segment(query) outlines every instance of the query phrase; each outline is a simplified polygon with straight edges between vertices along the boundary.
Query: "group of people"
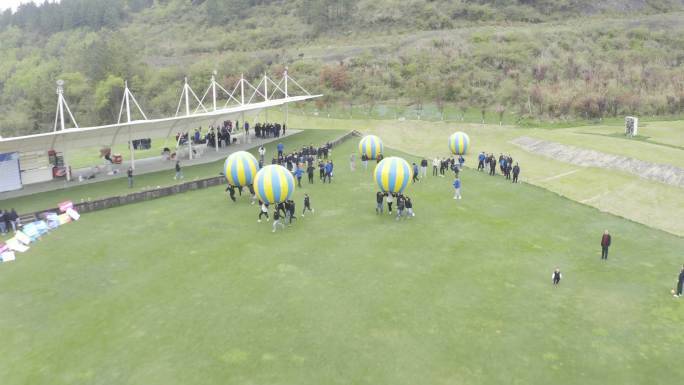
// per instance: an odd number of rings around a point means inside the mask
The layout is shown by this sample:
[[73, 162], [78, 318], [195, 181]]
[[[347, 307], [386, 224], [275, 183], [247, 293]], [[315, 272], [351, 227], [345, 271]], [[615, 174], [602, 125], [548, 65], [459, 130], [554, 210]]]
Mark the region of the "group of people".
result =
[[[254, 127], [255, 136], [258, 138], [266, 138], [271, 137], [276, 138], [281, 136], [285, 134], [286, 128], [286, 124], [272, 123], [257, 123]], [[246, 125], [245, 131], [248, 135], [249, 126]]]
[[[445, 177], [446, 172], [450, 170], [457, 176], [462, 169], [465, 162], [465, 158], [461, 155], [457, 156], [459, 157], [443, 158], [436, 157], [432, 161], [432, 167], [433, 165], [432, 174], [434, 176], [438, 176]], [[420, 164], [426, 164], [423, 168], [425, 174], [427, 174], [427, 160], [423, 159]]]
[[[272, 232], [276, 233], [278, 226], [283, 229], [287, 226], [291, 226], [293, 222], [297, 220], [296, 211], [296, 205], [294, 201], [290, 199], [286, 200], [286, 201], [279, 203], [274, 206], [272, 215], [273, 217]], [[261, 223], [264, 216], [267, 222], [270, 220], [269, 215], [269, 205], [259, 199], [259, 207], [260, 209], [257, 222]], [[307, 211], [314, 213], [314, 210], [311, 205], [311, 200], [308, 194], [306, 192], [304, 195], [303, 207], [301, 216], [304, 218]]]
[[[332, 181], [334, 164], [332, 160], [328, 158], [332, 151], [332, 144], [328, 142], [321, 146], [315, 147], [312, 145], [304, 146], [299, 150], [289, 153], [285, 153], [285, 148], [283, 143], [278, 143], [276, 147], [277, 153], [271, 160], [271, 164], [277, 164], [286, 167], [296, 177], [298, 186], [301, 187], [301, 180], [306, 172], [310, 184], [314, 184], [315, 166], [316, 159], [318, 160], [319, 178], [323, 183]], [[259, 158], [259, 166], [263, 167], [266, 154], [266, 150], [264, 146], [260, 146], [258, 150]]]
[[[235, 185], [228, 184], [227, 188], [224, 190], [229, 193], [229, 198], [234, 202], [236, 202], [236, 198], [235, 193], [237, 191], [241, 197], [245, 186], [233, 186]], [[251, 197], [251, 204], [253, 205], [256, 201], [256, 195], [254, 189], [252, 185], [249, 185], [245, 187], [247, 187]]]
[[[315, 148], [312, 144], [303, 147], [299, 150], [288, 153], [285, 152], [285, 147], [283, 143], [277, 143], [276, 148], [277, 153], [272, 159], [271, 164], [277, 164], [286, 167], [296, 178], [298, 187], [301, 187], [301, 180], [306, 171], [310, 185], [314, 183], [315, 163], [317, 159], [320, 172], [319, 178], [321, 181], [331, 183], [334, 165], [332, 159], [327, 159], [332, 150], [332, 143], [328, 142], [321, 146]], [[296, 205], [292, 199], [274, 205], [270, 216], [270, 205], [258, 199], [259, 213], [257, 222], [261, 222], [264, 217], [268, 221], [273, 218], [272, 231], [276, 232], [279, 227], [284, 229], [286, 225], [290, 226], [297, 219], [296, 212]], [[232, 202], [236, 202], [236, 192], [242, 195], [243, 187], [229, 184], [226, 189]], [[301, 216], [304, 217], [307, 211], [313, 213], [310, 196], [305, 192]], [[263, 167], [267, 149], [261, 145], [258, 149], [260, 167]], [[247, 185], [252, 198], [252, 205], [258, 201], [253, 186]]]
[[[299, 150], [294, 151], [290, 153], [286, 153], [284, 144], [281, 142], [276, 145], [276, 149], [277, 153], [271, 158], [271, 164], [277, 164], [285, 166], [290, 165], [289, 170], [292, 171], [294, 165], [298, 164], [309, 163], [313, 164], [316, 159], [323, 159], [327, 160], [332, 151], [332, 144], [328, 142], [321, 146], [315, 148], [312, 144], [308, 146], [304, 146]], [[263, 145], [258, 148], [259, 160], [260, 166], [263, 167], [266, 154], [266, 150]]]
[[485, 154], [485, 152], [481, 152], [478, 156], [478, 171], [484, 171], [487, 165], [489, 168], [489, 175], [496, 175], [497, 164], [502, 175], [508, 180], [512, 179], [512, 183], [518, 183], [518, 177], [520, 173], [520, 168], [517, 162], [514, 165], [513, 158], [509, 155], [500, 154], [498, 158], [493, 154]]
[[[216, 126], [210, 125], [208, 130], [203, 136], [201, 127], [196, 128], [192, 134], [179, 132], [175, 136], [176, 142], [180, 145], [186, 144], [190, 141], [194, 144], [205, 144], [211, 147], [224, 147], [232, 144], [231, 136], [235, 135], [240, 129], [240, 124], [238, 120], [233, 121], [227, 120]], [[279, 137], [285, 134], [286, 125], [277, 123], [256, 123], [254, 127], [254, 133], [257, 138]], [[250, 124], [246, 120], [243, 125], [245, 135], [249, 137]]]
[[410, 197], [401, 193], [391, 193], [379, 191], [376, 194], [376, 214], [379, 215], [384, 213], [384, 204], [387, 203], [388, 214], [392, 216], [393, 206], [396, 200], [396, 220], [399, 220], [403, 217], [410, 218], [415, 216], [415, 212], [413, 210], [413, 204]]
[[[361, 161], [365, 171], [366, 169], [367, 171], [369, 159], [370, 160], [366, 154], [361, 155]], [[353, 172], [355, 169], [355, 154], [351, 154], [350, 159], [350, 167]], [[383, 159], [383, 155], [379, 154], [376, 158], [376, 162], [378, 163]]]
[[204, 140], [200, 139], [199, 131], [195, 131], [195, 136], [199, 139], [194, 143], [205, 143], [211, 147], [219, 147], [217, 148], [225, 147], [231, 144], [232, 129], [225, 125], [221, 129], [210, 126], [208, 133], [205, 135]]
[[13, 207], [11, 210], [7, 210], [0, 209], [0, 233], [5, 234], [11, 231], [16, 232], [20, 226], [20, 222], [19, 217], [15, 209]]

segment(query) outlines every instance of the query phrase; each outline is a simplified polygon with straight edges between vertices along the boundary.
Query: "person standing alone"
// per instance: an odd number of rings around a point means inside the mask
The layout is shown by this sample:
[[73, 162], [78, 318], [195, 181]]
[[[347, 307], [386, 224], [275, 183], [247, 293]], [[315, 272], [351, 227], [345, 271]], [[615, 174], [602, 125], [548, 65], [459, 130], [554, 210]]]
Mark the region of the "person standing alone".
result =
[[603, 260], [607, 260], [608, 256], [608, 250], [611, 244], [611, 237], [608, 231], [609, 230], [605, 230], [601, 240], [601, 244], [602, 250], [601, 259]]
[[383, 192], [379, 191], [376, 194], [376, 214], [382, 214], [383, 212], [383, 202], [385, 195]]
[[556, 268], [552, 274], [552, 282], [554, 286], [557, 286], [562, 278], [562, 273], [561, 273], [559, 268]]
[[181, 179], [183, 179], [183, 175], [181, 170], [180, 161], [176, 161], [175, 168], [175, 173], [174, 180]]
[[460, 178], [456, 177], [453, 183], [454, 191], [455, 189], [455, 194], [453, 199], [461, 199], [461, 182]]
[[518, 183], [518, 176], [520, 172], [520, 168], [517, 162], [514, 167], [512, 169], [513, 176], [512, 183]]
[[676, 291], [673, 295], [678, 298], [682, 296], [683, 287], [684, 283], [684, 265], [683, 265], [678, 277]]
[[132, 167], [129, 167], [127, 171], [128, 183], [128, 187], [131, 188], [133, 187], [133, 171]]

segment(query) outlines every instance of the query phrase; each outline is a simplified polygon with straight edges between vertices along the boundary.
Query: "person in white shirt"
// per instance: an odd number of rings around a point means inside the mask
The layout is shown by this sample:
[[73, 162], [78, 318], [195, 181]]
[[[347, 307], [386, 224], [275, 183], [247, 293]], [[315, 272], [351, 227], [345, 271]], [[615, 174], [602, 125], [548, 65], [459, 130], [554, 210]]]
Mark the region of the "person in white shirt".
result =
[[394, 201], [394, 194], [392, 193], [387, 193], [386, 200], [387, 206], [388, 204], [388, 209], [389, 215], [392, 215], [392, 205]]
[[258, 154], [259, 152], [261, 162], [265, 161], [264, 160], [265, 155], [266, 151], [264, 147], [262, 146], [260, 146], [258, 150]]
[[258, 219], [258, 222], [262, 222], [261, 221], [262, 216], [265, 216], [267, 222], [269, 221], [268, 208], [268, 207], [264, 202], [260, 201], [259, 200], [260, 206], [260, 211]]
[[438, 174], [438, 170], [440, 163], [440, 162], [439, 158], [434, 158], [432, 162], [433, 170], [432, 176], [437, 176]]

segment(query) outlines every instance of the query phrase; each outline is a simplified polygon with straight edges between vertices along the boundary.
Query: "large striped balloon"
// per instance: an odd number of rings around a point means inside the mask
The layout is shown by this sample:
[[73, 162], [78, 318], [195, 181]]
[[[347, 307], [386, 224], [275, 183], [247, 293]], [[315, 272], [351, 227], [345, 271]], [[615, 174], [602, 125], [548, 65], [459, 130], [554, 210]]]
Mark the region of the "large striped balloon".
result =
[[224, 173], [229, 184], [236, 186], [247, 186], [253, 183], [255, 175], [259, 169], [259, 164], [256, 158], [250, 153], [243, 151], [239, 151], [230, 155], [226, 160], [224, 164]]
[[453, 154], [461, 155], [466, 154], [469, 146], [469, 139], [468, 135], [463, 132], [458, 131], [451, 135], [449, 139], [449, 148]]
[[270, 205], [273, 204], [283, 202], [291, 197], [294, 192], [295, 188], [294, 178], [291, 172], [282, 166], [273, 164], [263, 167], [256, 175], [254, 183], [254, 189], [257, 196], [260, 200]]
[[375, 179], [380, 189], [385, 192], [397, 193], [402, 192], [408, 185], [412, 178], [412, 171], [408, 162], [401, 158], [397, 157], [388, 157], [379, 162], [375, 169], [374, 173]]
[[360, 155], [366, 155], [370, 159], [376, 159], [377, 156], [383, 153], [383, 144], [380, 138], [374, 135], [367, 135], [362, 138], [359, 143], [358, 149]]

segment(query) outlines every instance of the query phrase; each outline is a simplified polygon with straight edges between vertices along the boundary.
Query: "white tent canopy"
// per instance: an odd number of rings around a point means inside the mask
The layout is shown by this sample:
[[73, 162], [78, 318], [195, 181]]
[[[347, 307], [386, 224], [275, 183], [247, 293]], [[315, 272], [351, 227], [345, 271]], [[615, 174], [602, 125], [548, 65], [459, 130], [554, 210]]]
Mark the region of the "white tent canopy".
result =
[[[245, 120], [245, 114], [255, 114], [262, 110], [274, 107], [285, 106], [289, 103], [309, 100], [323, 95], [312, 95], [291, 78], [285, 69], [282, 79], [277, 83], [264, 74], [255, 87], [242, 76], [230, 92], [216, 82], [216, 70], [212, 76], [210, 84], [200, 100], [185, 79], [175, 116], [149, 120], [125, 82], [118, 122], [114, 124], [92, 127], [79, 127], [64, 97], [63, 81], [57, 80], [57, 91], [58, 99], [53, 132], [7, 138], [0, 138], [0, 153], [46, 153], [50, 150], [65, 153], [75, 149], [89, 147], [111, 147], [117, 144], [125, 144], [135, 139], [158, 138], [167, 138], [178, 133], [188, 133], [197, 127], [218, 126], [225, 120]], [[131, 120], [131, 106], [136, 107], [144, 120]], [[71, 177], [66, 156], [64, 159], [67, 179]], [[290, 83], [294, 84], [297, 95], [291, 95], [288, 87]], [[203, 103], [209, 95], [212, 104], [207, 108]], [[132, 164], [135, 168], [133, 146], [130, 146]], [[67, 117], [75, 128], [67, 128], [65, 122]], [[224, 98], [225, 102], [222, 107], [218, 104], [220, 96]], [[50, 177], [49, 171], [40, 178]]]
[[[8, 138], [0, 138], [0, 153], [42, 151], [54, 150], [65, 151], [77, 148], [97, 146], [111, 146], [134, 139], [167, 137], [176, 132], [184, 133], [200, 126], [216, 124], [223, 120], [235, 118], [249, 112], [254, 113], [266, 108], [281, 106], [288, 103], [309, 100], [322, 95], [312, 95], [289, 76], [286, 69], [281, 80], [277, 83], [264, 74], [256, 87], [241, 76], [230, 93], [215, 80], [216, 70], [212, 75], [210, 84], [200, 100], [185, 79], [177, 109], [174, 117], [149, 120], [128, 87], [126, 81], [118, 122], [114, 124], [94, 127], [79, 128], [63, 95], [63, 80], [57, 80], [58, 102], [54, 125], [54, 132]], [[144, 118], [144, 120], [131, 120], [131, 100]], [[288, 88], [290, 83], [294, 84], [298, 92], [304, 94], [299, 96], [291, 95]], [[65, 125], [65, 110], [75, 128], [67, 129]], [[212, 105], [208, 108], [202, 104], [211, 90]], [[226, 100], [224, 106], [219, 108], [217, 103], [222, 95]], [[197, 101], [197, 107], [191, 113], [191, 101]], [[180, 115], [181, 110], [186, 113]], [[122, 122], [124, 115], [126, 119]]]
[[202, 126], [214, 125], [225, 120], [239, 118], [243, 113], [256, 112], [265, 108], [282, 106], [288, 103], [304, 101], [319, 97], [322, 95], [304, 95], [276, 99], [194, 114], [175, 117], [146, 120], [139, 120], [95, 127], [65, 129], [47, 133], [0, 139], [0, 153], [13, 152], [47, 151], [53, 149], [60, 151], [65, 151], [83, 147], [108, 146], [127, 142], [131, 139], [168, 137], [178, 132], [187, 132], [192, 129]]

